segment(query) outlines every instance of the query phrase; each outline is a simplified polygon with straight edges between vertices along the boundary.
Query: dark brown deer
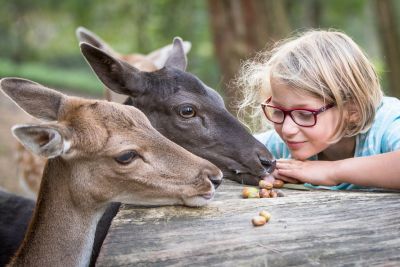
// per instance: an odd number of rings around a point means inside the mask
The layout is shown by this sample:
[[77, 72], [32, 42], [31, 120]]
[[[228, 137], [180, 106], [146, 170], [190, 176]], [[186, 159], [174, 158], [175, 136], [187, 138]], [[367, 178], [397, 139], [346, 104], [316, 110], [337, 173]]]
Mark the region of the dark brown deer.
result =
[[89, 262], [97, 223], [111, 201], [116, 201], [141, 205], [174, 205], [201, 206], [207, 204], [213, 197], [215, 190], [213, 184], [219, 185], [223, 175], [215, 165], [189, 152], [167, 139], [154, 129], [144, 114], [135, 108], [111, 102], [70, 97], [27, 80], [12, 78], [7, 78], [0, 81], [1, 89], [27, 113], [46, 122], [39, 124], [13, 126], [13, 134], [22, 144], [34, 153], [48, 158], [43, 175], [34, 214], [24, 240], [10, 266], [87, 266]]
[[275, 167], [275, 162], [272, 156], [266, 148], [250, 134], [240, 122], [228, 112], [220, 95], [192, 74], [185, 71], [187, 62], [181, 38], [174, 38], [172, 51], [163, 68], [150, 72], [142, 71], [122, 60], [115, 57], [102, 49], [90, 44], [83, 42], [80, 45], [82, 53], [96, 74], [106, 87], [117, 93], [129, 96], [124, 104], [132, 105], [144, 112], [156, 129], [168, 138], [195, 154], [211, 161], [223, 171], [224, 177], [241, 183], [257, 185], [260, 178], [272, 172]]

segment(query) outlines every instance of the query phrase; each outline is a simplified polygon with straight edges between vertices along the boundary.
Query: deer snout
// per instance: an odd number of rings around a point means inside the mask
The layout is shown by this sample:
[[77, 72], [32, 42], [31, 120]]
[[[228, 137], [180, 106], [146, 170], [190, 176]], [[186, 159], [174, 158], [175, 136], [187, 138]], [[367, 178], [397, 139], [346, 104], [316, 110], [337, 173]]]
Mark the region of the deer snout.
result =
[[208, 176], [209, 180], [211, 181], [214, 186], [214, 188], [217, 188], [222, 182], [222, 175], [220, 176]]
[[213, 185], [215, 189], [222, 183], [222, 179], [223, 175], [221, 170], [218, 168], [214, 166], [212, 168], [208, 168], [204, 169], [202, 174], [206, 176], [211, 182]]
[[276, 166], [276, 160], [274, 159], [268, 159], [261, 156], [259, 159], [262, 165], [269, 174], [270, 174], [275, 170]]

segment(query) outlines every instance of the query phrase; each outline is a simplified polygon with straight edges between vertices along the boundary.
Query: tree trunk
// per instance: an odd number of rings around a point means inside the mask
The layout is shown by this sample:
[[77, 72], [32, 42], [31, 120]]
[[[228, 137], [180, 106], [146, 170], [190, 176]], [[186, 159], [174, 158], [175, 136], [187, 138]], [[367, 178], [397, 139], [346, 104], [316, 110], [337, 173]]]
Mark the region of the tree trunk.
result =
[[305, 9], [305, 16], [304, 18], [306, 23], [306, 27], [315, 28], [319, 28], [321, 23], [321, 21], [322, 5], [321, 0], [309, 0], [305, 2], [304, 1]]
[[235, 114], [235, 89], [227, 85], [237, 73], [239, 69], [241, 60], [245, 60], [259, 51], [265, 48], [267, 44], [278, 40], [286, 36], [289, 31], [289, 25], [284, 5], [284, 1], [276, 0], [269, 1], [259, 0], [208, 0], [209, 10], [214, 38], [214, 43], [216, 54], [221, 70], [225, 102], [228, 109]]
[[396, 20], [395, 9], [392, 0], [375, 0], [374, 3], [377, 16], [377, 20], [382, 47], [383, 53], [386, 63], [386, 73], [389, 83], [389, 87], [387, 91], [388, 94], [400, 98], [400, 47], [399, 30], [397, 26]]

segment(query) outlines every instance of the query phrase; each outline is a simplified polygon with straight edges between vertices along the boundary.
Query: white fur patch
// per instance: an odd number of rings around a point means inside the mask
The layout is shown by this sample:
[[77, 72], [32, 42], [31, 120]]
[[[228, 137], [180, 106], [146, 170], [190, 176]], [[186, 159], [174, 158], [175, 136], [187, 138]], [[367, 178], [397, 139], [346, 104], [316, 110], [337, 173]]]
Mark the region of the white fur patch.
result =
[[19, 176], [21, 177], [18, 177], [20, 187], [21, 187], [27, 196], [28, 197], [32, 199], [36, 199], [36, 193], [31, 190], [26, 181], [24, 178], [24, 177]]
[[76, 266], [83, 266], [81, 267], [89, 266], [90, 261], [93, 247], [96, 229], [96, 227], [101, 217], [104, 213], [105, 209], [102, 209], [102, 210], [96, 213], [91, 224], [90, 230], [86, 236], [82, 237], [83, 239], [84, 237], [84, 245], [82, 249], [80, 257], [77, 258], [78, 261]]
[[71, 141], [69, 140], [64, 140], [63, 145], [63, 150], [62, 154], [64, 154], [68, 153], [68, 152], [71, 147]]

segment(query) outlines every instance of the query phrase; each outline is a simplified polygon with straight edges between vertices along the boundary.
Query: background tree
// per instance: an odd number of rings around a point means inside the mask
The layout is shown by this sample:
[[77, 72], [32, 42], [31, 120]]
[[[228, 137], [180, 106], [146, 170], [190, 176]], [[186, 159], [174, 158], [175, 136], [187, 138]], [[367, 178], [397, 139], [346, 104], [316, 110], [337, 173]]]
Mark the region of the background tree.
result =
[[[114, 47], [118, 51], [125, 53], [136, 52], [145, 53], [171, 42], [175, 35], [192, 42], [192, 49], [188, 56], [189, 62], [188, 69], [197, 75], [207, 84], [224, 94], [228, 108], [233, 111], [232, 105], [235, 101], [235, 91], [229, 91], [227, 85], [237, 73], [241, 61], [253, 56], [255, 52], [265, 49], [276, 40], [286, 37], [291, 33], [311, 28], [334, 28], [346, 32], [369, 54], [381, 75], [386, 74], [388, 79], [381, 79], [387, 94], [399, 96], [398, 81], [400, 75], [398, 69], [398, 50], [399, 21], [395, 21], [400, 11], [400, 1], [358, 0], [336, 0], [332, 1], [314, 0], [174, 0], [130, 1], [70, 0], [66, 1], [50, 0], [0, 0], [0, 68], [0, 76], [22, 76], [57, 88], [82, 89], [92, 92], [101, 91], [101, 86], [81, 57], [74, 32], [77, 26], [84, 26], [95, 32]], [[378, 22], [377, 13], [382, 23], [386, 23], [383, 29], [376, 31]]]
[[400, 44], [399, 29], [396, 12], [395, 6], [392, 0], [374, 0], [374, 4], [375, 6], [378, 30], [380, 37], [382, 53], [384, 56], [386, 64], [385, 73], [385, 77], [387, 78], [389, 86], [388, 87], [387, 93], [393, 96], [400, 97]]
[[241, 61], [251, 56], [256, 52], [262, 50], [267, 44], [282, 38], [287, 35], [290, 29], [285, 8], [285, 1], [275, 0], [270, 1], [256, 0], [209, 0], [208, 3], [212, 29], [214, 40], [214, 45], [222, 76], [221, 80], [227, 108], [234, 113], [234, 105], [236, 94], [234, 88], [227, 85], [237, 73]]

